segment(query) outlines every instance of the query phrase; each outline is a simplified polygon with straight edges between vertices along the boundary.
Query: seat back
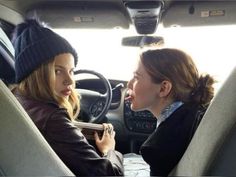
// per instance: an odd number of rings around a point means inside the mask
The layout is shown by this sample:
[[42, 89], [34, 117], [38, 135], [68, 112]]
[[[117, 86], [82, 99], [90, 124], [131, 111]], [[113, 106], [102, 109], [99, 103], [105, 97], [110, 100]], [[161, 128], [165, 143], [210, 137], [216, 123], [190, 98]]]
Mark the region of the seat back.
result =
[[170, 176], [200, 176], [204, 175], [225, 176], [236, 176], [236, 67], [234, 69], [213, 99], [200, 124], [191, 142], [182, 158], [175, 168], [170, 174]]
[[51, 148], [27, 114], [11, 92], [0, 79], [0, 126], [1, 124], [0, 133], [0, 175], [3, 176], [74, 176], [72, 172], [68, 169], [56, 154]]

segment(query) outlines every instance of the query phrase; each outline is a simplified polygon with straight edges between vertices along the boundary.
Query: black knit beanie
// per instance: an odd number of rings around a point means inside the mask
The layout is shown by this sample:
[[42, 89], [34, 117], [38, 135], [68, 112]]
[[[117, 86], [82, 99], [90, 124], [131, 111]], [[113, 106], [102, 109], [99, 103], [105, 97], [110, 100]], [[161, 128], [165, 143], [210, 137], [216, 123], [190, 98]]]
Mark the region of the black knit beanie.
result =
[[13, 35], [13, 43], [15, 50], [15, 62], [16, 78], [16, 82], [19, 83], [28, 76], [36, 69], [42, 64], [52, 59], [56, 56], [60, 54], [66, 53], [70, 53], [74, 56], [75, 64], [76, 66], [78, 59], [77, 54], [73, 47], [65, 39], [54, 32], [48, 28], [45, 27], [36, 20], [27, 20], [23, 23], [18, 25], [17, 26]]

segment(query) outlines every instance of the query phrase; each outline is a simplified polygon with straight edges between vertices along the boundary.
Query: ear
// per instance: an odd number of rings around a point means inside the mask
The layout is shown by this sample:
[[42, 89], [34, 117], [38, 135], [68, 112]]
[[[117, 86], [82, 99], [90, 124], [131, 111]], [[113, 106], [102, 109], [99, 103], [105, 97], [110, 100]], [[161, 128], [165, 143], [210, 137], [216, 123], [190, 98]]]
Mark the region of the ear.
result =
[[168, 96], [172, 88], [172, 83], [169, 81], [166, 80], [162, 81], [160, 90], [159, 95], [160, 97], [164, 97]]

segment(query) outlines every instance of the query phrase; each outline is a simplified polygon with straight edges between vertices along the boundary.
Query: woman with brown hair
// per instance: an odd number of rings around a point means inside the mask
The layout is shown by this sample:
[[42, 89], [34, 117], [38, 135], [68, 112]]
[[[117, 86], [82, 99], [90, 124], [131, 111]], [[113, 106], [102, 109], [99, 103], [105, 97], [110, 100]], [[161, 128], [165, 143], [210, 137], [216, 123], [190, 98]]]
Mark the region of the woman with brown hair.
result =
[[128, 83], [128, 87], [129, 99], [131, 103], [131, 108], [133, 111], [148, 110], [157, 118], [157, 126], [155, 130], [142, 145], [140, 151], [143, 158], [150, 166], [150, 175], [153, 176], [168, 175], [178, 162], [184, 153], [194, 133], [214, 94], [213, 83], [216, 81], [209, 75], [199, 75], [198, 71], [191, 57], [181, 50], [168, 48], [163, 49], [149, 50], [141, 53], [139, 61], [133, 77]]

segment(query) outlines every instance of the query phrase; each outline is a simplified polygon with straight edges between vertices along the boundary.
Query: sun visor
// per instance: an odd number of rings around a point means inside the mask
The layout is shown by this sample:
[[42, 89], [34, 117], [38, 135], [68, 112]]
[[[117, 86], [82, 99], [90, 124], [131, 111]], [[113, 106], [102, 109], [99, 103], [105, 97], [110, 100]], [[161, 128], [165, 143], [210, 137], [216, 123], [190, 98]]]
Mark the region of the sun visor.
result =
[[215, 2], [207, 1], [184, 1], [181, 3], [172, 3], [171, 7], [162, 15], [162, 22], [164, 27], [187, 26], [185, 27], [192, 26], [204, 26], [219, 25], [236, 24], [236, 12], [234, 8], [236, 5], [236, 1], [213, 1]]
[[48, 3], [41, 4], [36, 7], [34, 7], [28, 11], [27, 15], [29, 16], [36, 15], [42, 21], [48, 23], [51, 27], [56, 28], [103, 28], [101, 29], [120, 27], [125, 29], [129, 28], [129, 20], [121, 10], [123, 8], [119, 7], [124, 4], [119, 4], [118, 0], [117, 4], [113, 3], [84, 2], [72, 2], [74, 3], [69, 2], [65, 3], [65, 0], [63, 4], [58, 3], [57, 5]]

